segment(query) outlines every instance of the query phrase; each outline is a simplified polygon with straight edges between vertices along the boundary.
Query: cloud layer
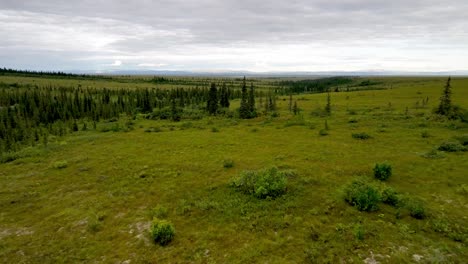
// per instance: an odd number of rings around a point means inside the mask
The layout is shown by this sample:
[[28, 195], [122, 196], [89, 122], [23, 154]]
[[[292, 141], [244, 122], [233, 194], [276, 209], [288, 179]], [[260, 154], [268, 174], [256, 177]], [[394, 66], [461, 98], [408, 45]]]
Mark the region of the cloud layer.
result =
[[130, 69], [212, 70], [291, 71], [347, 71], [370, 70], [426, 71], [468, 70], [468, 18], [468, 2], [464, 0], [446, 2], [427, 0], [402, 1], [356, 0], [303, 0], [287, 1], [231, 0], [117, 1], [93, 1], [65, 2], [56, 0], [30, 1], [1, 0], [0, 8], [0, 66], [44, 70], [85, 70]]

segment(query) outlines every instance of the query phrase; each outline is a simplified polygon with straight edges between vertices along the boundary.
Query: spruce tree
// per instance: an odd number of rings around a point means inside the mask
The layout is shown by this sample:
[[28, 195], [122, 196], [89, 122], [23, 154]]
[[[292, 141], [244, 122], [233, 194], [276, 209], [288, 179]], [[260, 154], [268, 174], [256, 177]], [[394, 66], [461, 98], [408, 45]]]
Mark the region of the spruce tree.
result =
[[297, 101], [294, 101], [293, 110], [294, 115], [297, 115], [299, 113], [299, 109], [297, 105]]
[[220, 102], [221, 107], [225, 108], [229, 108], [230, 104], [229, 99], [229, 91], [226, 87], [226, 85], [224, 82], [223, 85], [221, 89]]
[[248, 105], [249, 117], [251, 118], [256, 117], [255, 100], [254, 87], [252, 82], [249, 90]]
[[289, 98], [289, 111], [291, 112], [293, 107], [292, 98], [292, 94], [290, 91]]
[[171, 103], [171, 117], [172, 121], [179, 122], [181, 118], [177, 107], [175, 98], [172, 98]]
[[241, 101], [240, 105], [239, 114], [240, 118], [245, 119], [249, 118], [250, 117], [248, 101], [248, 97], [246, 85], [246, 81], [245, 76], [244, 76], [242, 88], [241, 93]]
[[329, 90], [327, 93], [327, 103], [325, 109], [325, 113], [326, 111], [327, 115], [330, 115], [331, 113], [331, 98]]
[[214, 83], [212, 83], [209, 92], [207, 104], [207, 110], [210, 114], [215, 115], [218, 109], [218, 100], [216, 84]]
[[443, 94], [442, 95], [440, 99], [440, 103], [438, 108], [436, 111], [437, 114], [444, 115], [449, 115], [452, 109], [451, 98], [451, 87], [450, 83], [451, 81], [451, 77], [449, 77], [444, 88]]

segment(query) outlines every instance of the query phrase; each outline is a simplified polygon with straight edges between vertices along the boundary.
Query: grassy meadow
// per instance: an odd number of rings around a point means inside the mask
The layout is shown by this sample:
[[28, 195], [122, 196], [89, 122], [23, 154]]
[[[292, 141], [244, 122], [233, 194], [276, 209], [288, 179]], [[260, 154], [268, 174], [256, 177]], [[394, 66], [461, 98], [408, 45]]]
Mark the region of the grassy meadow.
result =
[[[447, 78], [397, 77], [374, 77], [387, 89], [331, 93], [331, 116], [322, 114], [328, 98], [326, 93], [292, 95], [300, 111], [296, 116], [288, 110], [289, 96], [278, 97], [278, 116], [263, 115], [249, 120], [207, 116], [199, 120], [183, 120], [176, 122], [165, 120], [149, 120], [140, 115], [133, 122], [133, 129], [125, 132], [100, 132], [114, 123], [99, 121], [96, 130], [79, 131], [62, 137], [53, 137], [47, 146], [27, 147], [22, 158], [0, 164], [0, 262], [9, 263], [354, 263], [466, 263], [468, 256], [468, 152], [435, 151], [442, 143], [468, 134], [468, 124], [435, 116], [432, 111], [438, 104]], [[408, 210], [380, 203], [377, 211], [363, 212], [348, 204], [343, 197], [345, 186], [357, 178], [379, 188], [391, 187], [407, 199], [423, 203], [426, 215], [423, 219], [415, 219]], [[256, 170], [273, 166], [289, 171], [286, 194], [273, 199], [261, 199], [236, 191], [229, 182], [246, 170]], [[154, 217], [170, 220], [176, 231], [174, 238], [166, 247], [152, 242], [149, 232], [150, 223]], [[36, 78], [35, 83], [57, 82], [96, 87], [148, 87], [146, 82], [112, 81], [55, 80]], [[452, 78], [452, 102], [468, 110], [468, 78]], [[385, 183], [373, 177], [374, 164], [385, 162], [392, 166], [393, 174]], [[0, 76], [2, 82], [32, 83], [31, 77]], [[352, 137], [357, 133], [365, 133], [371, 137], [365, 140]], [[239, 108], [239, 100], [232, 100], [230, 109]], [[266, 88], [269, 81], [261, 79]], [[321, 136], [327, 122], [328, 129]]]

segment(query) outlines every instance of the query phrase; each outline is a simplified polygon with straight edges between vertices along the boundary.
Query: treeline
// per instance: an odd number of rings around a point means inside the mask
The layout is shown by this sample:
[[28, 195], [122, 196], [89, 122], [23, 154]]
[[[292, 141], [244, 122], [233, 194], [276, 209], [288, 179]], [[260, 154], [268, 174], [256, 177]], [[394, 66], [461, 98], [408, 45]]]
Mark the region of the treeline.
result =
[[113, 78], [110, 76], [99, 75], [77, 74], [69, 73], [58, 71], [43, 71], [23, 70], [19, 70], [7, 68], [0, 68], [0, 75], [10, 75], [14, 76], [33, 77], [56, 77], [74, 79], [104, 79], [109, 80]]
[[300, 80], [296, 81], [288, 80], [279, 82], [279, 85], [284, 88], [281, 89], [281, 94], [286, 94], [290, 92], [295, 93], [319, 93], [326, 92], [332, 88], [336, 88], [339, 86], [351, 85], [353, 82], [353, 78], [343, 77], [327, 77], [329, 78], [312, 79]]
[[[46, 87], [9, 85], [0, 82], [0, 152], [15, 151], [25, 145], [33, 145], [40, 141], [47, 141], [47, 137], [51, 134], [60, 136], [71, 131], [79, 130], [77, 121], [84, 120], [91, 123], [95, 126], [98, 121], [105, 119], [118, 118], [122, 113], [133, 117], [138, 113], [146, 113], [155, 117], [157, 113], [176, 109], [178, 115], [183, 115], [186, 108], [191, 110], [196, 109], [200, 112], [205, 110], [209, 90], [205, 88], [198, 88], [186, 89], [180, 88], [168, 90], [156, 89], [108, 89], [84, 88], [79, 86], [75, 88], [50, 86]], [[226, 88], [226, 93], [231, 100], [241, 93], [232, 92]], [[157, 117], [163, 119], [162, 115]]]

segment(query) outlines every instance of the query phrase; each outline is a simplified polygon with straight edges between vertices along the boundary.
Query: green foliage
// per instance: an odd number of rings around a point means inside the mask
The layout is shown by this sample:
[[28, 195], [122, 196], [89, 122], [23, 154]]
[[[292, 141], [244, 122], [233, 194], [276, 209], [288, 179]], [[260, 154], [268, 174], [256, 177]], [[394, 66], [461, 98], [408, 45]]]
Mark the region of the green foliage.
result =
[[344, 188], [344, 200], [361, 211], [375, 211], [379, 209], [378, 204], [381, 200], [380, 194], [376, 188], [369, 184], [363, 181], [358, 180], [354, 180]]
[[421, 200], [415, 199], [411, 199], [407, 202], [406, 206], [410, 213], [410, 214], [413, 218], [420, 219], [424, 219], [426, 216], [426, 210], [424, 204]]
[[213, 115], [217, 113], [218, 107], [218, 92], [215, 83], [212, 83], [210, 88], [209, 93], [207, 104], [207, 110], [209, 114]]
[[356, 224], [353, 229], [354, 236], [357, 240], [361, 241], [364, 240], [365, 234], [365, 232], [363, 226], [360, 224]]
[[421, 133], [421, 137], [424, 138], [429, 138], [430, 136], [429, 132], [425, 130], [426, 131], [422, 131]]
[[149, 215], [150, 219], [154, 219], [155, 218], [159, 219], [163, 219], [167, 217], [168, 213], [168, 209], [166, 207], [159, 205], [157, 205], [157, 206], [149, 210]]
[[456, 140], [460, 142], [460, 144], [462, 144], [464, 146], [468, 146], [468, 134], [466, 134], [459, 136], [455, 137]]
[[211, 130], [211, 132], [216, 133], [220, 131], [217, 127], [212, 127]]
[[386, 181], [392, 174], [392, 167], [390, 164], [384, 163], [379, 164], [377, 163], [373, 169], [374, 175], [375, 178], [380, 180], [382, 181]]
[[451, 83], [451, 78], [449, 77], [444, 88], [443, 94], [440, 99], [440, 103], [436, 111], [437, 114], [444, 115], [448, 116], [452, 110], [451, 96], [452, 92], [451, 90], [451, 86], [450, 81]]
[[330, 92], [328, 92], [327, 95], [327, 103], [325, 107], [325, 111], [327, 114], [328, 115], [332, 114], [331, 113], [331, 99]]
[[433, 149], [421, 155], [421, 156], [428, 159], [440, 159], [445, 157], [445, 155], [441, 152], [436, 149]]
[[365, 140], [372, 138], [370, 135], [364, 132], [359, 132], [361, 133], [352, 133], [352, 137], [356, 139]]
[[467, 147], [464, 146], [458, 142], [454, 141], [445, 141], [447, 142], [443, 142], [438, 148], [438, 150], [448, 152], [458, 152], [467, 151]]
[[230, 159], [225, 159], [223, 162], [223, 167], [226, 168], [230, 168], [234, 167], [234, 161]]
[[246, 119], [251, 118], [252, 112], [251, 114], [251, 109], [250, 100], [251, 100], [247, 91], [245, 75], [243, 81], [243, 82], [241, 90], [241, 101], [239, 111], [239, 117], [242, 119]]
[[162, 220], [155, 218], [152, 222], [150, 229], [150, 233], [153, 240], [161, 245], [166, 245], [170, 242], [171, 242], [175, 234], [175, 230], [173, 226], [170, 222], [166, 220]]
[[272, 167], [257, 171], [243, 171], [240, 176], [234, 178], [231, 182], [231, 186], [232, 186], [239, 191], [243, 192], [243, 193], [252, 195], [257, 198], [264, 199], [268, 197], [274, 198], [280, 196], [286, 192], [287, 184], [287, 179], [286, 174], [274, 167]]
[[322, 130], [319, 130], [319, 135], [321, 136], [325, 136], [329, 135], [329, 134], [328, 130], [324, 129], [320, 129]]
[[381, 193], [381, 199], [383, 203], [388, 204], [392, 206], [398, 206], [400, 202], [400, 198], [398, 192], [396, 192], [393, 188], [389, 187], [387, 187], [383, 189]]
[[62, 161], [57, 161], [53, 164], [53, 168], [58, 169], [63, 169], [68, 167], [68, 162], [64, 160]]

